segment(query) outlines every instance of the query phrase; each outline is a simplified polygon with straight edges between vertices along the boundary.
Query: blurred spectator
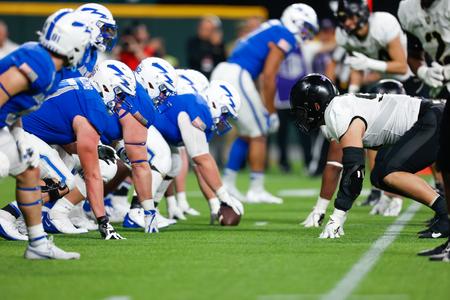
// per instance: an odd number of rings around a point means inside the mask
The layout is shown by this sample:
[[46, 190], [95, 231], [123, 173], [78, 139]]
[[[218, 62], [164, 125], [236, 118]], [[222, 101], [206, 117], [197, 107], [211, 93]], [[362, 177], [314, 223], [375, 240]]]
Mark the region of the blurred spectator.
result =
[[212, 71], [217, 64], [225, 60], [225, 50], [223, 42], [223, 36], [220, 19], [217, 16], [209, 15], [202, 18], [198, 24], [197, 31], [197, 35], [189, 39], [187, 45], [188, 67], [199, 71], [209, 78]]
[[127, 65], [133, 70], [139, 65], [140, 61], [147, 57], [154, 56], [155, 50], [152, 46], [150, 42], [150, 37], [151, 37], [146, 25], [141, 23], [137, 23], [129, 29], [125, 31], [121, 38], [121, 42], [119, 46], [115, 51], [118, 52], [117, 56], [119, 60], [123, 62]]
[[247, 19], [238, 23], [236, 27], [237, 34], [236, 39], [232, 41], [227, 44], [226, 49], [227, 56], [231, 53], [235, 46], [237, 41], [256, 29], [264, 22], [263, 18], [259, 16], [255, 16]]
[[172, 66], [176, 68], [179, 67], [179, 63], [178, 59], [174, 56], [167, 54], [166, 49], [165, 42], [164, 38], [156, 37], [151, 39], [149, 43], [150, 47], [154, 49], [154, 56], [162, 58], [169, 62]]
[[8, 34], [8, 28], [5, 22], [4, 22], [0, 20], [0, 59], [4, 57], [14, 50], [18, 47], [18, 45], [10, 40], [9, 41]]

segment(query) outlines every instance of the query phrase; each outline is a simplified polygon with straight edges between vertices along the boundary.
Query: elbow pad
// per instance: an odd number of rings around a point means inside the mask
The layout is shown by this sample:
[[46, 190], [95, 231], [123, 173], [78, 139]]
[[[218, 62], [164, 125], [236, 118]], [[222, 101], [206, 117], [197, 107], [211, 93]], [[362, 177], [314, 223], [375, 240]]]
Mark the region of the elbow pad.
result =
[[365, 166], [364, 149], [356, 147], [347, 147], [343, 149], [343, 170], [338, 193], [335, 203], [335, 207], [341, 210], [348, 211], [351, 207], [354, 201], [359, 195], [362, 189], [364, 179], [365, 171]]

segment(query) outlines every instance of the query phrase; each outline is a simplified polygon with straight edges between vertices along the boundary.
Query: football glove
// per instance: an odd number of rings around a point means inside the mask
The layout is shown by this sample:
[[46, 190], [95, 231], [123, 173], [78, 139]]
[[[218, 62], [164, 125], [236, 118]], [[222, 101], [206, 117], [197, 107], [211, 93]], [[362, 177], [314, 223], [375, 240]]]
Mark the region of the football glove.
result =
[[279, 117], [277, 113], [271, 113], [269, 117], [269, 133], [275, 133], [278, 131], [280, 124], [280, 122]]
[[99, 225], [99, 231], [101, 235], [104, 240], [117, 240], [126, 239], [117, 233], [113, 227], [109, 222], [107, 218], [106, 217], [106, 222], [104, 221], [100, 222]]
[[417, 73], [417, 77], [421, 79], [424, 83], [433, 88], [437, 88], [442, 86], [443, 85], [444, 77], [444, 69], [441, 65], [436, 62], [433, 62], [431, 67], [424, 65], [418, 68]]
[[387, 63], [383, 61], [372, 59], [361, 53], [353, 51], [352, 53], [353, 54], [346, 57], [344, 63], [349, 65], [352, 69], [361, 71], [368, 70], [372, 70], [380, 72], [384, 72], [386, 71]]
[[339, 238], [345, 234], [343, 228], [343, 223], [344, 219], [340, 220], [340, 218], [335, 217], [331, 215], [328, 222], [325, 227], [323, 231], [320, 235], [319, 238], [324, 239], [330, 238], [331, 239]]
[[107, 145], [98, 145], [98, 153], [99, 159], [105, 161], [109, 166], [110, 162], [111, 164], [115, 164], [118, 157], [115, 150], [111, 147]]
[[316, 227], [320, 227], [323, 223], [325, 215], [325, 211], [317, 209], [315, 206], [312, 211], [307, 217], [301, 224], [302, 226], [303, 224], [305, 228]]

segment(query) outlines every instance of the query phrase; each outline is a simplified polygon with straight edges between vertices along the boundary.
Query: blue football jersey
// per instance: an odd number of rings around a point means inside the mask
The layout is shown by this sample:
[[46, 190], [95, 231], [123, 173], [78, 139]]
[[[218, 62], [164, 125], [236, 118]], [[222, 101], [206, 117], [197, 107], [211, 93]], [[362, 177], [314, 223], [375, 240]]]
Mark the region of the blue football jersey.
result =
[[69, 68], [64, 68], [62, 71], [63, 75], [63, 79], [75, 78], [82, 77], [88, 77], [92, 72], [95, 66], [97, 61], [97, 57], [98, 53], [96, 48], [92, 46], [91, 46], [89, 50], [85, 52], [85, 57], [83, 58], [84, 64], [77, 69]]
[[162, 114], [155, 114], [154, 125], [169, 144], [176, 146], [181, 145], [183, 142], [180, 130], [178, 126], [178, 116], [180, 112], [186, 112], [189, 116], [193, 125], [205, 132], [208, 141], [213, 137], [213, 120], [206, 102], [199, 94], [184, 94], [182, 95], [174, 95], [169, 98], [172, 104], [172, 107]]
[[265, 22], [257, 29], [239, 41], [229, 57], [228, 62], [237, 64], [249, 72], [254, 79], [256, 79], [262, 71], [267, 57], [269, 53], [269, 43], [273, 43], [281, 49], [286, 55], [295, 49], [296, 45], [296, 40], [294, 35], [278, 20], [270, 20]]
[[69, 79], [61, 81], [56, 92], [49, 96], [40, 109], [22, 118], [24, 129], [28, 132], [35, 135], [44, 141], [49, 144], [65, 145], [76, 141], [76, 136], [73, 129], [73, 121], [76, 116], [83, 116], [88, 120], [100, 135], [109, 129], [108, 122], [109, 114], [104, 103], [98, 92], [93, 88], [88, 79], [81, 77], [82, 78]]
[[14, 96], [5, 103], [0, 109], [0, 128], [8, 125], [12, 125], [19, 117], [39, 108], [46, 97], [55, 91], [62, 77], [62, 72], [57, 72], [53, 62], [49, 53], [43, 46], [35, 42], [29, 42], [24, 44], [4, 58], [0, 60], [0, 75], [12, 67], [16, 67], [28, 78], [30, 85], [29, 90]]

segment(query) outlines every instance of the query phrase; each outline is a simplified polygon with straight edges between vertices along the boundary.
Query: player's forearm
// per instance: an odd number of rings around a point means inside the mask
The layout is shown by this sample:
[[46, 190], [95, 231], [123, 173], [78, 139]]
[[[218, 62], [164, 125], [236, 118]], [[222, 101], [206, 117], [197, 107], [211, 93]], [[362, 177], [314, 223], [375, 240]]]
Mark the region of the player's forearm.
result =
[[102, 178], [100, 174], [100, 171], [97, 167], [97, 170], [93, 170], [84, 175], [84, 179], [86, 184], [87, 197], [94, 213], [97, 218], [105, 216], [105, 210], [103, 200], [104, 193], [103, 192], [103, 182]]
[[196, 176], [202, 193], [207, 200], [214, 198], [216, 195], [214, 191], [210, 188], [203, 177], [200, 173], [197, 166], [194, 166], [194, 172]]
[[144, 162], [140, 163], [136, 163], [132, 164], [132, 179], [139, 199], [141, 200], [152, 199], [151, 182], [152, 178], [151, 177], [151, 171], [148, 162]]
[[264, 101], [267, 111], [268, 109], [269, 114], [275, 113], [276, 111], [274, 102], [276, 90], [276, 80], [275, 76], [271, 76], [266, 74], [263, 77], [263, 93]]
[[393, 74], [405, 75], [408, 71], [408, 66], [406, 62], [394, 61], [389, 61], [388, 63], [387, 61], [386, 73]]
[[194, 161], [197, 166], [198, 171], [207, 184], [212, 190], [216, 192], [223, 185], [217, 165], [214, 159], [211, 154], [207, 153], [193, 158]]

